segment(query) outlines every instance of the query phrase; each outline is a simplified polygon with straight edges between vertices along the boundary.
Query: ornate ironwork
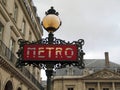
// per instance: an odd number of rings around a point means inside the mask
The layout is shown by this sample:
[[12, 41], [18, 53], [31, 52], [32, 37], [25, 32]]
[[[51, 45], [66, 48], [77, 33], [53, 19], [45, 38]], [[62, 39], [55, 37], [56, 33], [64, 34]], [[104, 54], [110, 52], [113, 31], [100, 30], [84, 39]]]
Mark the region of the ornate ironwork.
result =
[[[79, 41], [74, 41], [70, 43], [69, 41], [67, 42], [64, 40], [58, 39], [54, 37], [53, 38], [53, 34], [49, 34], [49, 37], [44, 38], [38, 41], [34, 42], [24, 41], [26, 40], [20, 39], [18, 40], [19, 48], [18, 53], [17, 51], [18, 57], [19, 57], [17, 62], [16, 65], [18, 67], [25, 66], [31, 64], [32, 64], [36, 67], [41, 68], [47, 70], [45, 69], [49, 66], [46, 65], [51, 65], [53, 69], [54, 67], [54, 69], [63, 68], [67, 66], [65, 65], [71, 65], [76, 66], [81, 69], [82, 68], [86, 67], [85, 66], [84, 62], [83, 57], [85, 53], [83, 52], [82, 47], [84, 44], [84, 40], [82, 39], [77, 40]], [[53, 45], [58, 44], [65, 44], [63, 45], [73, 44], [77, 45], [78, 49], [78, 62], [73, 62], [75, 63], [71, 62], [66, 62], [68, 63], [64, 62], [51, 62], [53, 63], [49, 62], [41, 62], [43, 63], [39, 62], [41, 63], [35, 62], [25, 62], [22, 60], [23, 46], [26, 44], [42, 44], [40, 45], [49, 44], [55, 44]]]
[[[84, 54], [85, 54], [82, 49], [83, 44], [84, 46], [84, 40], [82, 39], [77, 40], [79, 41], [68, 42], [70, 41], [66, 42], [65, 40], [58, 39], [54, 37], [53, 32], [57, 30], [59, 27], [58, 28], [52, 27], [51, 26], [46, 28], [44, 26], [42, 22], [43, 27], [49, 32], [49, 36], [45, 38], [39, 40], [35, 42], [31, 42], [23, 40], [24, 39], [19, 39], [18, 41], [19, 45], [19, 49], [17, 53], [18, 55], [18, 60], [16, 64], [16, 67], [20, 67], [25, 66], [31, 64], [35, 66], [36, 67], [41, 68], [46, 70], [47, 80], [47, 90], [51, 90], [51, 77], [53, 73], [53, 69], [63, 68], [67, 66], [68, 65], [70, 66], [71, 65], [75, 66], [81, 69], [82, 68], [86, 67], [85, 66], [83, 59]], [[23, 60], [22, 61], [23, 57], [24, 52], [23, 54], [24, 48], [23, 50], [25, 44], [38, 44], [43, 45], [47, 44], [56, 45], [76, 45], [78, 49], [76, 50], [78, 50], [77, 57], [78, 55], [78, 60], [74, 62], [70, 61], [71, 62], [56, 62], [58, 61], [54, 62], [46, 61], [42, 62], [36, 61], [38, 62], [34, 61], [26, 62]], [[50, 8], [52, 9], [50, 9], [46, 12], [46, 16], [50, 14], [53, 14], [58, 16], [59, 15], [53, 7]], [[60, 20], [60, 24], [59, 26], [61, 25], [61, 21]]]
[[57, 12], [56, 11], [52, 6], [51, 9], [50, 9], [46, 12], [45, 13], [46, 15], [53, 14], [57, 15], [58, 17], [59, 13]]

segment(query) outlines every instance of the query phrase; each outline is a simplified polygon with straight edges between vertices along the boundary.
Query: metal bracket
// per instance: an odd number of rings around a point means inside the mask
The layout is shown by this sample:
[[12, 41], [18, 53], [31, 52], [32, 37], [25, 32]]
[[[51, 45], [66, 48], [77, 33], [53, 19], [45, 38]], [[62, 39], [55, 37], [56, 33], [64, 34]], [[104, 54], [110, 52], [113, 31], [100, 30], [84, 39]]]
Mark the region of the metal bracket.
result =
[[[16, 64], [16, 67], [20, 67], [32, 64], [33, 65], [36, 67], [41, 68], [47, 70], [45, 69], [49, 66], [46, 65], [52, 65], [49, 67], [55, 68], [53, 69], [63, 68], [67, 66], [65, 65], [72, 65], [77, 67], [81, 69], [85, 67], [85, 66], [84, 62], [83, 57], [85, 54], [82, 49], [82, 47], [84, 44], [84, 40], [82, 39], [77, 40], [79, 41], [74, 41], [70, 43], [71, 42], [65, 42], [65, 40], [58, 39], [54, 37], [53, 38], [53, 34], [51, 38], [50, 37], [50, 34], [49, 37], [44, 38], [44, 39], [39, 40], [35, 42], [31, 42], [23, 40], [24, 39], [20, 39], [18, 40], [19, 48], [19, 49], [17, 53], [18, 57], [18, 60]], [[69, 62], [65, 63], [67, 62], [59, 62], [61, 63], [57, 62], [52, 62], [54, 63], [48, 62], [41, 62], [43, 63], [39, 62], [41, 63], [35, 62], [23, 62], [22, 58], [23, 48], [24, 44], [51, 44], [51, 42], [55, 45], [56, 44], [64, 44], [65, 45], [70, 44], [74, 44], [78, 46], [78, 62], [75, 63], [71, 62], [67, 63]], [[51, 40], [50, 42], [50, 38]]]

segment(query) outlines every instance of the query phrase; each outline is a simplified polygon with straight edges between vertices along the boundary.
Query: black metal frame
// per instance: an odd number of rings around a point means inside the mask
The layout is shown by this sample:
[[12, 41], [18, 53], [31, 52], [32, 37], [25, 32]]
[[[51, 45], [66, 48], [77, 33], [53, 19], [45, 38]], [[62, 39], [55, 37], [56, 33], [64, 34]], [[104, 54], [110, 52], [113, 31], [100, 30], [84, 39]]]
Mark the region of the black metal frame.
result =
[[[81, 69], [85, 67], [85, 66], [84, 62], [83, 57], [85, 53], [83, 52], [82, 47], [84, 44], [84, 40], [82, 39], [77, 40], [79, 41], [74, 41], [70, 43], [69, 41], [67, 42], [64, 41], [66, 40], [57, 39], [55, 36], [54, 38], [52, 33], [50, 33], [48, 37], [45, 38], [38, 41], [34, 42], [25, 41], [24, 39], [19, 39], [18, 41], [19, 45], [19, 49], [17, 53], [18, 55], [18, 60], [16, 64], [17, 67], [26, 66], [30, 64], [32, 64], [37, 67], [40, 68], [47, 70], [46, 69], [48, 64], [52, 64], [53, 67], [51, 67], [55, 69], [62, 68], [66, 67], [66, 65], [71, 65], [76, 66]], [[78, 61], [76, 62], [63, 62], [65, 61], [61, 62], [47, 62], [49, 61], [45, 62], [47, 61], [43, 62], [32, 62], [34, 61], [30, 62], [25, 62], [23, 59], [22, 61], [23, 57], [23, 46], [26, 44], [38, 44], [43, 45], [48, 44], [46, 45], [51, 44], [56, 45], [60, 44], [65, 45], [69, 45], [67, 44], [72, 45], [72, 44], [75, 45], [73, 44], [77, 45], [78, 49]]]
[[[53, 69], [57, 69], [66, 67], [68, 65], [70, 66], [71, 65], [75, 66], [81, 69], [85, 67], [85, 66], [84, 62], [83, 57], [85, 53], [83, 52], [82, 47], [84, 44], [84, 40], [82, 39], [77, 40], [79, 41], [74, 41], [70, 43], [71, 42], [67, 42], [64, 40], [59, 39], [55, 38], [52, 31], [56, 31], [60, 26], [57, 28], [52, 27], [46, 28], [43, 26], [47, 31], [50, 31], [48, 37], [44, 38], [46, 39], [41, 39], [35, 42], [31, 42], [21, 39], [18, 40], [19, 45], [19, 49], [17, 53], [18, 55], [18, 60], [16, 64], [16, 67], [20, 67], [25, 66], [31, 64], [41, 69], [41, 68], [46, 70], [47, 82], [47, 90], [51, 90], [51, 77], [53, 73]], [[47, 44], [48, 46], [48, 44], [57, 45], [61, 44], [64, 45], [69, 45], [67, 44], [71, 45], [73, 44], [77, 45], [78, 49], [78, 60], [75, 62], [70, 61], [70, 62], [47, 62], [49, 61], [41, 62], [35, 61], [29, 62], [25, 62], [23, 59], [22, 61], [23, 57], [23, 48], [25, 44], [38, 44], [43, 45]], [[52, 14], [58, 16], [59, 14], [52, 6], [51, 9], [48, 10], [45, 14], [47, 15]], [[60, 24], [61, 26], [61, 22], [60, 20]], [[52, 30], [53, 29], [55, 30]]]

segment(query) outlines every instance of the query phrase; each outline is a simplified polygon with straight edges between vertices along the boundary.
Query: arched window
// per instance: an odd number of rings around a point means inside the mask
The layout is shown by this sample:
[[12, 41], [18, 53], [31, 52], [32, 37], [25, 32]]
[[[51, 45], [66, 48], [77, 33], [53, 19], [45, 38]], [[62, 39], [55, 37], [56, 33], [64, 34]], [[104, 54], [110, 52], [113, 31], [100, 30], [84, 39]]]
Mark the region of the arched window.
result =
[[6, 83], [5, 88], [4, 90], [13, 90], [13, 86], [11, 81], [10, 80]]

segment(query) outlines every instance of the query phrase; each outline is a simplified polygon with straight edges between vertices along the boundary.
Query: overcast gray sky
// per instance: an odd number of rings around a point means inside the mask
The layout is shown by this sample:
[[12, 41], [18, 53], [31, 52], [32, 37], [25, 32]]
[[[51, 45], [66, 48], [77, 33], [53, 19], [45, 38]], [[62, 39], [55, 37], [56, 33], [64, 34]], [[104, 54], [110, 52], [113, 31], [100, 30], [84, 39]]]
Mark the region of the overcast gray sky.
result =
[[[110, 61], [120, 64], [120, 0], [33, 0], [34, 3], [37, 8], [37, 12], [41, 19], [42, 20], [45, 15], [45, 11], [46, 11], [52, 6], [59, 12], [59, 16], [62, 22], [62, 26], [54, 33], [54, 36], [61, 39], [72, 42], [72, 41], [76, 41], [79, 39], [83, 39], [85, 40], [85, 44], [83, 47], [84, 52], [86, 53], [85, 58], [88, 59], [104, 59], [104, 52], [109, 52], [109, 57]], [[43, 38], [46, 37], [47, 37], [48, 34], [45, 30]]]

